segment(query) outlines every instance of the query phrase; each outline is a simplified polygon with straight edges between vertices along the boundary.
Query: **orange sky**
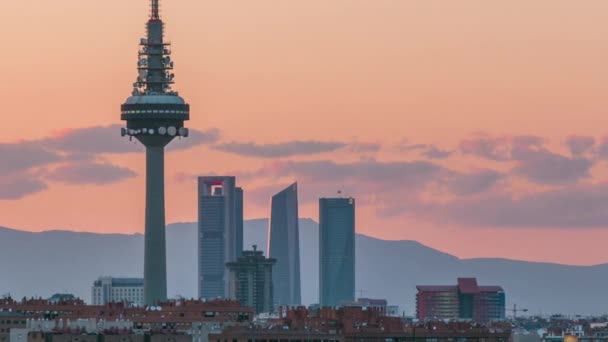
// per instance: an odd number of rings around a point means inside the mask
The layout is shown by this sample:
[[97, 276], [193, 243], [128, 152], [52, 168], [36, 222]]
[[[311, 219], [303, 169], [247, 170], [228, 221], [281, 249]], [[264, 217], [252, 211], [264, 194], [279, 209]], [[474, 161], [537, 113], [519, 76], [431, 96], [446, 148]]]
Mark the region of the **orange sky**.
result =
[[[192, 113], [188, 127], [199, 130], [220, 129], [220, 143], [235, 142], [266, 144], [302, 140], [372, 143], [382, 144], [380, 151], [365, 152], [345, 150], [271, 160], [224, 153], [205, 145], [167, 155], [167, 222], [196, 220], [196, 180], [177, 181], [176, 174], [196, 175], [209, 172], [245, 174], [277, 163], [328, 160], [344, 164], [374, 159], [385, 163], [421, 160], [415, 152], [396, 149], [404, 140], [411, 144], [434, 144], [444, 150], [458, 150], [460, 142], [479, 132], [495, 137], [535, 135], [545, 138], [547, 149], [566, 155], [563, 139], [574, 134], [601, 137], [606, 134], [604, 101], [608, 88], [608, 26], [605, 21], [608, 5], [605, 0], [572, 1], [552, 0], [491, 2], [486, 0], [330, 0], [248, 1], [164, 0], [162, 9], [168, 37], [173, 43], [177, 91], [191, 103]], [[1, 143], [45, 138], [66, 130], [119, 124], [119, 107], [128, 95], [135, 76], [137, 41], [144, 35], [147, 1], [11, 0], [0, 3], [0, 32], [4, 32], [2, 60], [4, 81], [0, 83], [3, 125]], [[412, 239], [462, 257], [489, 256], [579, 264], [608, 262], [602, 250], [608, 231], [600, 227], [534, 227], [533, 223], [510, 228], [437, 219], [415, 212], [388, 216], [378, 214], [387, 203], [400, 197], [385, 197], [375, 183], [358, 187], [356, 178], [328, 185], [300, 179], [302, 188], [314, 189], [314, 194], [329, 196], [339, 189], [368, 199], [358, 204], [358, 232], [389, 239]], [[29, 230], [64, 229], [103, 232], [141, 232], [143, 220], [144, 159], [142, 154], [100, 154], [97, 159], [133, 170], [138, 176], [107, 185], [75, 185], [49, 181], [48, 189], [19, 199], [0, 201], [0, 225]], [[517, 162], [502, 163], [459, 152], [448, 158], [431, 162], [464, 173], [486, 168], [507, 173]], [[558, 187], [533, 184], [511, 176], [494, 189], [516, 195]], [[241, 183], [247, 191], [275, 185], [277, 190], [294, 179], [290, 173], [278, 179], [245, 179]], [[604, 162], [597, 160], [583, 185], [601, 184], [608, 180]], [[248, 197], [246, 218], [265, 217], [269, 212], [262, 199]], [[301, 216], [317, 218], [316, 203], [303, 201]], [[564, 188], [578, 184], [558, 184]]]

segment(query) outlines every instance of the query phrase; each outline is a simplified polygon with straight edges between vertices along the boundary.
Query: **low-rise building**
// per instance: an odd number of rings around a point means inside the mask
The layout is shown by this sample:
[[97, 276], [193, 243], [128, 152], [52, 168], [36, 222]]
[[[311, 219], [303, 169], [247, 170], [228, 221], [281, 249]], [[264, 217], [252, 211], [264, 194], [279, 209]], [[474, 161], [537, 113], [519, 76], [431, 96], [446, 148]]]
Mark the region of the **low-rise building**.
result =
[[400, 315], [399, 311], [399, 307], [394, 305], [389, 305], [387, 300], [383, 299], [362, 298], [358, 298], [355, 302], [345, 302], [340, 306], [355, 307], [360, 307], [364, 309], [368, 309], [370, 308], [382, 310], [386, 316], [398, 316]]
[[476, 278], [458, 278], [457, 285], [447, 286], [426, 285], [417, 286], [418, 292], [416, 296], [417, 316], [419, 320], [471, 320], [477, 322], [483, 322], [504, 320], [506, 312], [505, 303], [505, 293], [502, 287], [498, 286], [478, 286]]
[[109, 331], [94, 333], [84, 333], [80, 331], [57, 331], [45, 332], [33, 331], [28, 333], [25, 340], [15, 342], [192, 342], [191, 337], [185, 334], [161, 331], [141, 333], [137, 333], [126, 331]]
[[328, 308], [321, 308], [315, 311], [304, 308], [291, 309], [284, 313], [280, 313], [278, 319], [265, 321], [263, 325], [236, 326], [224, 329], [222, 333], [209, 334], [209, 342], [260, 342], [265, 341], [300, 342], [304, 341], [319, 342], [327, 341], [332, 342], [396, 342], [400, 341], [423, 342], [508, 342], [511, 336], [510, 325], [486, 326], [471, 323], [455, 322], [450, 323], [438, 322], [430, 322], [415, 325], [407, 324], [399, 318], [386, 316], [380, 309], [365, 309], [358, 307], [343, 307], [338, 309]]
[[[98, 334], [99, 342], [107, 340], [109, 332], [132, 332], [136, 334], [162, 333], [163, 338], [172, 334], [182, 334], [189, 337], [188, 342], [207, 342], [209, 333], [217, 333], [229, 326], [250, 323], [254, 315], [252, 308], [241, 306], [239, 302], [227, 300], [202, 301], [198, 300], [178, 300], [161, 303], [157, 306], [145, 307], [132, 306], [125, 303], [112, 303], [105, 305], [85, 305], [81, 300], [65, 301], [54, 304], [47, 300], [35, 299], [17, 301], [9, 298], [0, 301], [0, 317], [7, 316], [4, 322], [8, 322], [9, 313], [11, 326], [7, 329], [4, 342], [8, 342], [10, 335], [15, 342], [27, 342], [33, 332], [47, 332], [45, 339], [61, 342], [88, 342], [73, 334], [74, 331], [86, 334]], [[61, 337], [47, 335], [58, 331], [67, 336]], [[61, 341], [64, 337], [72, 340]], [[153, 342], [152, 338], [144, 342]], [[13, 325], [15, 321], [19, 321], [17, 325]], [[130, 342], [126, 340], [117, 342]]]
[[136, 305], [143, 305], [144, 301], [144, 282], [143, 278], [125, 278], [99, 277], [98, 280], [94, 281], [92, 288], [92, 305], [105, 305], [109, 303], [113, 303], [124, 302]]
[[13, 329], [25, 328], [26, 324], [26, 318], [23, 314], [6, 311], [0, 311], [0, 342], [10, 342], [10, 334]]

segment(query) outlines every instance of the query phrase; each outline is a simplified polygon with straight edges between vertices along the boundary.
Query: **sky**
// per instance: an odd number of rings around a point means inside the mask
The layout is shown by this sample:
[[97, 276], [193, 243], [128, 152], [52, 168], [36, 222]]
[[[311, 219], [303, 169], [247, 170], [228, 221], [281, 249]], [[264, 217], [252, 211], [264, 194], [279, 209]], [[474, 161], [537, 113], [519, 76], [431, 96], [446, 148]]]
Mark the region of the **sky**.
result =
[[[605, 124], [608, 83], [608, 26], [605, 21], [608, 4], [605, 0], [572, 1], [552, 0], [490, 2], [486, 0], [286, 0], [163, 0], [162, 11], [167, 37], [173, 43], [176, 89], [191, 104], [191, 138], [173, 142], [166, 156], [167, 222], [196, 221], [196, 175], [234, 175], [245, 190], [245, 218], [268, 217], [270, 196], [295, 181], [299, 181], [301, 217], [318, 218], [318, 198], [336, 196], [338, 191], [357, 199], [357, 232], [379, 238], [414, 240], [463, 258], [495, 257], [585, 265], [608, 262], [604, 243], [608, 238], [608, 129]], [[30, 231], [57, 229], [111, 233], [143, 232], [144, 186], [144, 156], [141, 146], [120, 137], [120, 104], [129, 96], [136, 74], [137, 43], [145, 35], [148, 1], [12, 0], [0, 3], [0, 30], [3, 34], [3, 80], [0, 84], [2, 131], [0, 139], [0, 225]]]

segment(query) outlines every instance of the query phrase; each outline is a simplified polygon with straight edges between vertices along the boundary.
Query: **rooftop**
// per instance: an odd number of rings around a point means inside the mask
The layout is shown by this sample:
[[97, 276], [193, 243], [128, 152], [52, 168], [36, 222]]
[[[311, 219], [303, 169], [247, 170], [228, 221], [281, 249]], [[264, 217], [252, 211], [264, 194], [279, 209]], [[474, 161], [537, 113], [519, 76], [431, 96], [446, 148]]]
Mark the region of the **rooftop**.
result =
[[475, 294], [483, 292], [504, 292], [503, 288], [499, 286], [479, 286], [476, 278], [458, 278], [457, 285], [420, 285], [416, 287], [419, 292], [450, 292], [458, 290], [462, 294]]

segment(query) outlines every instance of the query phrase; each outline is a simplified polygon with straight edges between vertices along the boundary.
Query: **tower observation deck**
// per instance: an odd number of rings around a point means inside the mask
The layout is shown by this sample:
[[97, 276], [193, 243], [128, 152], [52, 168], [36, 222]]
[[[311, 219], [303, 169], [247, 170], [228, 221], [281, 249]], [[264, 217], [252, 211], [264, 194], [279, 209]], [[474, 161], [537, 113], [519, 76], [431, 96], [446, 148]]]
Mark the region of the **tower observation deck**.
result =
[[147, 37], [140, 39], [137, 65], [138, 75], [133, 87], [132, 94], [121, 107], [121, 120], [126, 121], [126, 127], [121, 128], [121, 135], [130, 139], [135, 138], [146, 147], [146, 186], [145, 231], [144, 283], [144, 301], [148, 306], [167, 299], [164, 185], [164, 147], [176, 137], [187, 137], [189, 132], [184, 126], [184, 121], [189, 120], [189, 106], [172, 87], [174, 77], [170, 43], [164, 41], [164, 24], [160, 17], [159, 0], [151, 0], [150, 9], [150, 17], [147, 24]]

